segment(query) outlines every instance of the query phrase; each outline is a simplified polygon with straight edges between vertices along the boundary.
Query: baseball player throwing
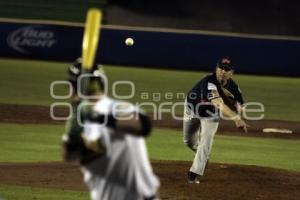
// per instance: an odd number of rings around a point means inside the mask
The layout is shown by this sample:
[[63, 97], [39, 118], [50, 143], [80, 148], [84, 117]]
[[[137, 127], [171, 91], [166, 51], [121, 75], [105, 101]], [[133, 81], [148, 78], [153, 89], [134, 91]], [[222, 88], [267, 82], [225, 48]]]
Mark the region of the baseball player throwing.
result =
[[206, 76], [202, 79], [188, 92], [185, 105], [183, 128], [183, 141], [189, 148], [195, 152], [193, 163], [188, 173], [188, 183], [199, 183], [199, 176], [203, 176], [208, 159], [212, 148], [214, 136], [218, 129], [220, 113], [232, 119], [237, 127], [242, 129], [247, 133], [247, 125], [241, 117], [237, 113], [241, 112], [244, 101], [240, 90], [237, 84], [231, 79], [233, 74], [233, 66], [231, 60], [228, 58], [222, 58], [217, 64], [215, 72]]
[[[79, 160], [81, 165], [81, 170], [84, 176], [84, 181], [89, 188], [92, 200], [143, 200], [158, 199], [157, 194], [160, 183], [158, 179], [154, 174], [148, 158], [144, 137], [148, 136], [151, 130], [151, 125], [149, 119], [138, 108], [127, 102], [115, 100], [106, 96], [103, 92], [104, 84], [100, 75], [98, 78], [97, 67], [93, 67], [92, 74], [94, 74], [90, 81], [89, 94], [94, 95], [96, 99], [89, 101], [81, 101], [77, 107], [78, 113], [76, 122], [72, 118], [70, 128], [63, 138], [66, 160]], [[73, 78], [69, 78], [70, 81], [77, 80], [81, 70], [80, 62], [77, 66], [70, 66], [69, 71], [69, 76], [72, 72], [80, 72], [75, 74]], [[83, 123], [83, 128], [79, 125]]]

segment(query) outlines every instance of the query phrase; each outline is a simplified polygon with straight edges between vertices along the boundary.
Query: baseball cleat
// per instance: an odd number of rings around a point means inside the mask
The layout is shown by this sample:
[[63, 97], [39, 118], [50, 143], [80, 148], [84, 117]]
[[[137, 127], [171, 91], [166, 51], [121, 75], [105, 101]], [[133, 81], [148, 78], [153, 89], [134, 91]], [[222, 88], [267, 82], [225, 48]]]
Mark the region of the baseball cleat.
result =
[[188, 175], [188, 183], [195, 184], [199, 184], [200, 182], [198, 178], [198, 174], [197, 174], [193, 172], [189, 171], [187, 177]]

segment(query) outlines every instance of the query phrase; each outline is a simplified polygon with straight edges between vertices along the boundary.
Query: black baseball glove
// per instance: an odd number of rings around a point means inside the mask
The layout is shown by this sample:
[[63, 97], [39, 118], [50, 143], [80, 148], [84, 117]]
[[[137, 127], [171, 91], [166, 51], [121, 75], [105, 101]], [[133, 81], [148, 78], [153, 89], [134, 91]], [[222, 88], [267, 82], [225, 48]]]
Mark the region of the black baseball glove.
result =
[[223, 92], [225, 96], [224, 98], [223, 96], [223, 100], [226, 105], [233, 111], [237, 113], [239, 112], [239, 108], [238, 107], [239, 103], [236, 101], [234, 96], [231, 92], [224, 88], [222, 88]]

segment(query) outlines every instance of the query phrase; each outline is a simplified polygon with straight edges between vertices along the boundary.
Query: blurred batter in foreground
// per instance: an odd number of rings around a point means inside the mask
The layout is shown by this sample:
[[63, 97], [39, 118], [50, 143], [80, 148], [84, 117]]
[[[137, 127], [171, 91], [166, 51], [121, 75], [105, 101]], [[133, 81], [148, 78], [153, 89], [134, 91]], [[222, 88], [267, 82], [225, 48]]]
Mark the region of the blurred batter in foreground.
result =
[[74, 91], [73, 104], [73, 116], [69, 123], [67, 133], [63, 136], [64, 152], [64, 158], [68, 161], [79, 161], [85, 182], [90, 192], [92, 200], [151, 200], [158, 199], [157, 195], [160, 182], [153, 172], [150, 163], [145, 142], [145, 137], [149, 136], [151, 131], [151, 123], [147, 116], [136, 107], [130, 103], [113, 99], [106, 96], [104, 92], [105, 84], [101, 70], [96, 64], [90, 72], [91, 77], [89, 81], [88, 90], [88, 96], [93, 96], [93, 99], [87, 100], [81, 100], [78, 96], [78, 78], [81, 73], [81, 60], [79, 59], [74, 64], [69, 67], [68, 72], [69, 80], [73, 86]]

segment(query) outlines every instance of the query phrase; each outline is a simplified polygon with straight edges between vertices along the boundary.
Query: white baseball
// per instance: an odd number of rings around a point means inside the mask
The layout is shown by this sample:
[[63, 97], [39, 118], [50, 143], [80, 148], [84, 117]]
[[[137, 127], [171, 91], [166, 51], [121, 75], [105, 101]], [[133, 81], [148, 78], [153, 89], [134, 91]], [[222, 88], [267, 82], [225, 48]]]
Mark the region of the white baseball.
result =
[[134, 45], [134, 40], [131, 38], [126, 38], [125, 43], [127, 46], [131, 46]]

